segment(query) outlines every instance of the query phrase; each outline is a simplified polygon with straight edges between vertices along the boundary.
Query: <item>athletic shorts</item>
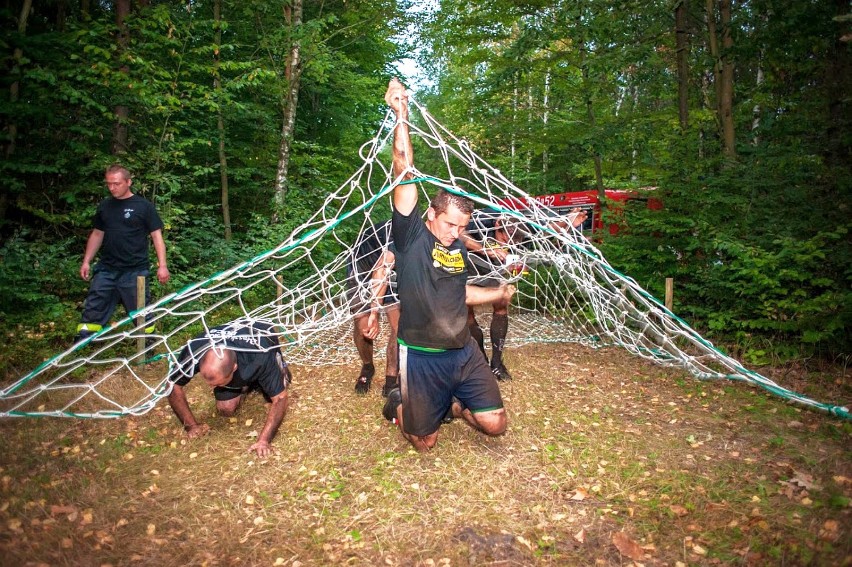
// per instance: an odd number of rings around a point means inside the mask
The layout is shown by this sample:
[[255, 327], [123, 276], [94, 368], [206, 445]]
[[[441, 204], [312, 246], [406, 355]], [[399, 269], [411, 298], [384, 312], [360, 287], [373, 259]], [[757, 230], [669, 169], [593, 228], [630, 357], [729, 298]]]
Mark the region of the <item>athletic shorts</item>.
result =
[[474, 339], [470, 338], [465, 347], [436, 353], [425, 352], [400, 343], [400, 382], [402, 401], [404, 431], [410, 435], [425, 436], [437, 431], [451, 403], [454, 396], [473, 413], [497, 410], [504, 407], [498, 384], [486, 360]]
[[243, 394], [244, 387], [239, 387], [217, 386], [213, 390], [215, 400], [220, 401], [227, 401], [235, 398]]

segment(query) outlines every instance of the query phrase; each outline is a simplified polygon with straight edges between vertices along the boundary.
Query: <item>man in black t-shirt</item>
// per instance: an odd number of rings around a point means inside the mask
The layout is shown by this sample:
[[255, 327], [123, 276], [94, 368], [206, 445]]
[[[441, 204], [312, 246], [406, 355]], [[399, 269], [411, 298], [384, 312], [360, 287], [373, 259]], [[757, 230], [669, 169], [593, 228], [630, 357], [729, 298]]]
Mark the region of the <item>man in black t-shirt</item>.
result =
[[373, 341], [377, 338], [379, 329], [378, 320], [379, 311], [384, 309], [390, 328], [386, 351], [386, 374], [382, 394], [386, 397], [390, 390], [397, 387], [398, 373], [398, 357], [397, 332], [399, 317], [399, 305], [394, 283], [389, 278], [394, 261], [390, 220], [376, 225], [370, 225], [360, 234], [354, 245], [347, 271], [347, 283], [349, 304], [354, 314], [353, 339], [362, 364], [355, 386], [355, 393], [367, 395], [375, 370], [373, 359]]
[[286, 413], [288, 401], [288, 388], [292, 378], [288, 367], [282, 357], [274, 325], [263, 321], [235, 321], [228, 324], [214, 327], [194, 338], [184, 347], [170, 373], [168, 380], [174, 384], [167, 400], [182, 424], [189, 438], [201, 436], [209, 432], [209, 426], [198, 422], [189, 407], [184, 388], [196, 374], [200, 374], [213, 390], [217, 410], [220, 415], [229, 417], [234, 414], [245, 396], [251, 389], [258, 388], [271, 403], [264, 426], [256, 442], [249, 449], [261, 457], [269, 456], [272, 452], [271, 443]]
[[[115, 163], [106, 170], [105, 182], [112, 196], [100, 202], [93, 220], [93, 229], [88, 239], [80, 272], [81, 278], [87, 281], [91, 278], [91, 284], [84, 306], [81, 321], [77, 328], [76, 343], [101, 330], [108, 322], [119, 300], [129, 313], [137, 309], [137, 276], [145, 276], [145, 304], [151, 300], [148, 282], [150, 263], [148, 253], [148, 235], [153, 242], [158, 261], [157, 278], [162, 285], [170, 279], [166, 258], [166, 249], [162, 234], [163, 224], [153, 204], [146, 199], [131, 192], [132, 179], [129, 170]], [[100, 249], [100, 260], [93, 270], [90, 264]], [[153, 333], [153, 327], [146, 327], [145, 333]]]
[[401, 83], [394, 79], [389, 84], [385, 99], [395, 112], [398, 121], [394, 129], [393, 168], [398, 185], [394, 188], [392, 225], [401, 313], [398, 333], [400, 348], [400, 388], [391, 391], [383, 410], [384, 417], [399, 424], [402, 435], [418, 450], [429, 450], [436, 444], [440, 425], [447, 416], [462, 418], [474, 428], [488, 435], [500, 435], [506, 430], [506, 415], [497, 382], [469, 331], [467, 324], [467, 304], [492, 303], [502, 297], [508, 301], [515, 289], [504, 284], [496, 288], [467, 287], [466, 250], [458, 237], [469, 221], [473, 206], [472, 201], [441, 189], [430, 202], [424, 222], [417, 204], [418, 187], [410, 181], [413, 169], [413, 152], [408, 130], [407, 96]]

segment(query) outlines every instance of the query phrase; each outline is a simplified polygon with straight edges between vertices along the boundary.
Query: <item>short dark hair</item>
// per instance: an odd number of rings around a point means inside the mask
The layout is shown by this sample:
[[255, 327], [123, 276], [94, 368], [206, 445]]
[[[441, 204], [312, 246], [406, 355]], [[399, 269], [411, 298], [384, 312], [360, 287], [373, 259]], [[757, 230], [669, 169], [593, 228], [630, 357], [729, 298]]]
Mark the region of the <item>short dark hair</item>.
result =
[[129, 170], [123, 166], [116, 163], [109, 166], [105, 171], [105, 175], [120, 173], [124, 179], [131, 179], [132, 176]]
[[474, 206], [473, 201], [466, 197], [452, 193], [442, 188], [438, 190], [435, 196], [431, 201], [430, 205], [436, 214], [446, 212], [450, 204], [454, 205], [463, 213], [469, 215], [473, 214]]

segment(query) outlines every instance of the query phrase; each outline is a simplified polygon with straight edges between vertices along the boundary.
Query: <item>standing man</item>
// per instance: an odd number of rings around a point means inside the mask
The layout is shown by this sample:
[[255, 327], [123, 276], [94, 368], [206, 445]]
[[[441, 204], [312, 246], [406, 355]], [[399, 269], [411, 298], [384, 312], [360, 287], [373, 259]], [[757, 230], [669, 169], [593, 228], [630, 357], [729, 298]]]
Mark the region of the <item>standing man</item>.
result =
[[[509, 251], [508, 246], [513, 242], [505, 221], [497, 212], [493, 211], [475, 211], [465, 231], [460, 237], [470, 253], [470, 267], [476, 278], [470, 283], [483, 287], [496, 287], [501, 283], [500, 272], [504, 270]], [[493, 311], [490, 327], [491, 356], [490, 367], [492, 372], [499, 381], [511, 380], [512, 376], [504, 366], [502, 358], [508, 327], [508, 311], [509, 303], [500, 299], [492, 304]], [[473, 306], [468, 307], [468, 323], [471, 333], [485, 356], [484, 335], [476, 319]]]
[[383, 410], [385, 419], [397, 422], [404, 437], [419, 451], [431, 449], [436, 444], [440, 425], [446, 416], [464, 418], [470, 426], [488, 435], [497, 436], [505, 432], [507, 421], [498, 384], [467, 327], [467, 304], [492, 303], [501, 297], [509, 300], [515, 288], [505, 285], [491, 289], [467, 286], [466, 251], [458, 236], [469, 222], [473, 206], [472, 201], [440, 189], [427, 209], [425, 222], [417, 203], [418, 191], [416, 184], [404, 182], [412, 177], [413, 155], [408, 129], [407, 95], [401, 83], [393, 78], [384, 97], [396, 114], [397, 122], [394, 132], [393, 167], [396, 178], [405, 177], [394, 189], [392, 227], [401, 313], [398, 332], [400, 348], [400, 388], [391, 390]]
[[349, 289], [349, 301], [354, 313], [353, 338], [362, 366], [355, 384], [355, 392], [363, 395], [368, 394], [376, 368], [373, 363], [374, 343], [379, 331], [378, 312], [383, 309], [389, 322], [389, 335], [387, 339], [385, 381], [381, 393], [385, 398], [391, 390], [398, 386], [398, 355], [397, 332], [399, 317], [398, 298], [388, 277], [394, 263], [390, 220], [376, 225], [370, 225], [360, 234], [352, 250], [352, 257], [348, 266], [347, 285]]
[[255, 451], [259, 457], [267, 457], [273, 453], [271, 443], [286, 413], [288, 405], [288, 388], [292, 379], [290, 371], [281, 354], [280, 345], [273, 324], [264, 321], [246, 322], [235, 321], [231, 323], [212, 328], [193, 339], [182, 349], [177, 363], [167, 379], [175, 385], [168, 397], [169, 403], [190, 439], [205, 435], [209, 430], [209, 426], [198, 422], [190, 409], [184, 388], [196, 374], [200, 374], [213, 390], [217, 411], [221, 416], [230, 417], [235, 413], [244, 398], [251, 389], [259, 388], [270, 403], [266, 421], [256, 443], [250, 446], [249, 451]]
[[[93, 229], [88, 239], [79, 275], [88, 282], [91, 276], [91, 284], [75, 339], [76, 343], [101, 330], [108, 322], [118, 302], [122, 303], [129, 314], [137, 308], [137, 276], [146, 276], [145, 299], [146, 305], [150, 300], [150, 291], [148, 283], [150, 264], [148, 253], [148, 234], [154, 245], [158, 262], [157, 276], [160, 283], [165, 284], [170, 277], [166, 259], [166, 249], [162, 234], [163, 224], [153, 204], [142, 197], [131, 192], [132, 180], [129, 170], [115, 163], [106, 169], [105, 182], [111, 196], [100, 203], [93, 220]], [[91, 263], [100, 249], [100, 260], [92, 270]], [[145, 333], [153, 333], [153, 327], [146, 327]]]

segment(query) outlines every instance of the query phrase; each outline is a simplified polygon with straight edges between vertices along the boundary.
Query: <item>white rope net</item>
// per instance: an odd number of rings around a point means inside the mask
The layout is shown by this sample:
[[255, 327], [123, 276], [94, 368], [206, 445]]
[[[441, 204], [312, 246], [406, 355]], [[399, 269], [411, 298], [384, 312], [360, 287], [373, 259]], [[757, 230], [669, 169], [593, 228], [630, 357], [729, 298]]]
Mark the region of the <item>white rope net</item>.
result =
[[[288, 363], [317, 366], [358, 362], [352, 338], [352, 316], [370, 304], [373, 288], [369, 273], [380, 255], [376, 248], [360, 245], [373, 227], [390, 219], [390, 195], [403, 176], [393, 178], [390, 151], [395, 120], [389, 111], [375, 137], [360, 148], [363, 165], [326, 199], [322, 207], [278, 247], [164, 298], [50, 359], [25, 376], [0, 390], [0, 417], [49, 416], [102, 418], [144, 414], [172, 390], [167, 375], [178, 371], [178, 355], [188, 340], [212, 327], [228, 323], [231, 330], [263, 320], [274, 325]], [[721, 353], [631, 279], [611, 267], [598, 250], [556, 211], [532, 199], [434, 119], [422, 106], [410, 98], [412, 120], [409, 124], [416, 157], [424, 163], [440, 163], [439, 171], [423, 172], [411, 167], [424, 204], [440, 186], [473, 199], [479, 210], [474, 217], [498, 216], [515, 236], [506, 247], [509, 263], [495, 262], [485, 268], [486, 276], [513, 282], [518, 288], [511, 305], [507, 348], [535, 342], [576, 342], [593, 347], [618, 345], [637, 355], [663, 365], [681, 367], [700, 379], [728, 378], [754, 384], [792, 401], [849, 419], [847, 408], [817, 402], [783, 388]], [[310, 274], [295, 285], [282, 285], [293, 271]], [[154, 323], [156, 334], [146, 335], [143, 328]], [[375, 351], [378, 357], [384, 351], [377, 340]], [[480, 325], [488, 330], [488, 312]]]

